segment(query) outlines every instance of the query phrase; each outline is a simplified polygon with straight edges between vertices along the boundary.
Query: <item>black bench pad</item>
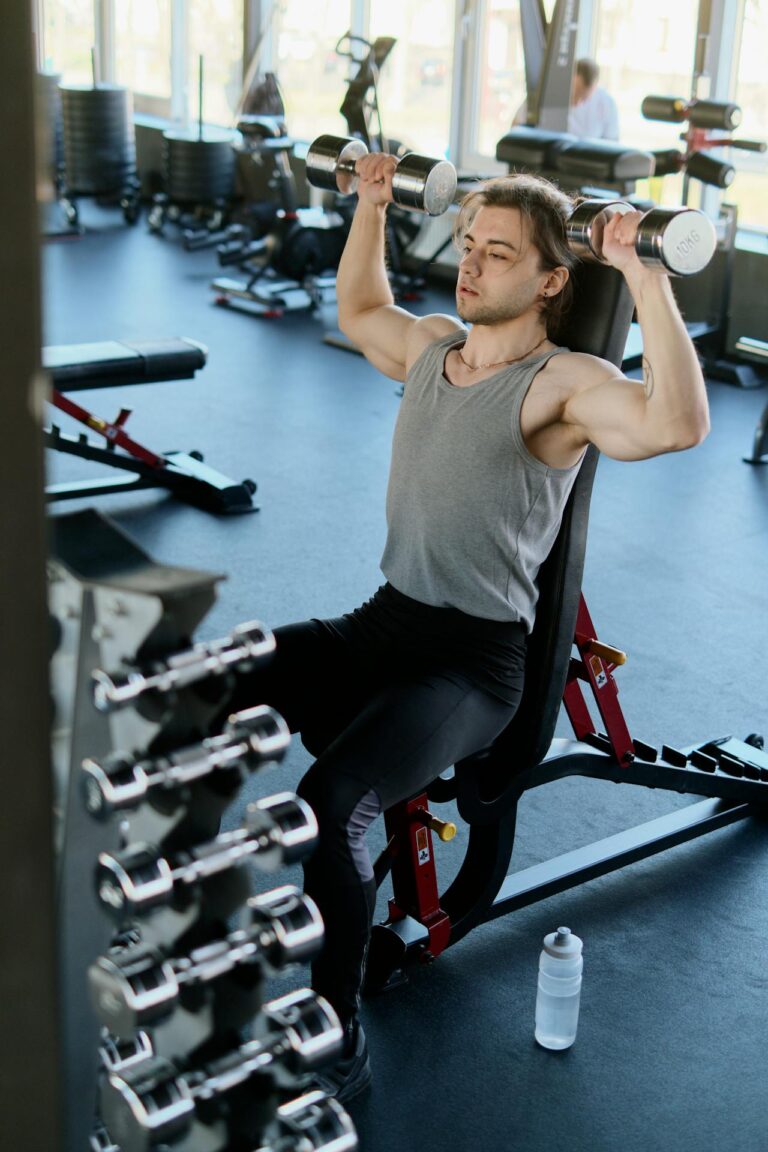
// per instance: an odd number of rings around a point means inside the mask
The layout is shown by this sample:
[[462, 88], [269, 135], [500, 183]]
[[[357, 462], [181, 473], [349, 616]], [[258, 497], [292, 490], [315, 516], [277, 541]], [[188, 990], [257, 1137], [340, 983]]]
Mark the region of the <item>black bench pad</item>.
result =
[[49, 373], [54, 386], [63, 392], [124, 385], [130, 385], [191, 378], [207, 361], [207, 347], [187, 337], [137, 343], [114, 341], [44, 347], [42, 355], [43, 366]]

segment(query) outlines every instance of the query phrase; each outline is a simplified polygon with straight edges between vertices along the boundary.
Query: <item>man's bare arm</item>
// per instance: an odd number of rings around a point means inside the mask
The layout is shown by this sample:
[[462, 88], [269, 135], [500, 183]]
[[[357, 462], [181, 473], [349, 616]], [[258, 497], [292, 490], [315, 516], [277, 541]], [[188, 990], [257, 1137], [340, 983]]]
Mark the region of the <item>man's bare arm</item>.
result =
[[643, 382], [629, 380], [617, 371], [603, 370], [591, 386], [577, 387], [565, 405], [564, 422], [582, 429], [585, 437], [607, 455], [624, 460], [640, 459], [691, 447], [701, 442], [710, 430], [706, 389], [698, 358], [674, 299], [668, 275], [642, 265], [635, 254], [632, 239], [639, 214], [614, 218], [606, 228], [602, 249], [612, 264], [623, 272], [635, 301], [644, 344]]
[[393, 379], [404, 381], [408, 368], [428, 343], [450, 330], [462, 327], [448, 316], [416, 317], [395, 304], [387, 275], [385, 252], [385, 214], [392, 197], [391, 177], [396, 163], [394, 158], [380, 154], [372, 154], [357, 162], [360, 179], [358, 202], [337, 275], [337, 291], [339, 326], [374, 366]]

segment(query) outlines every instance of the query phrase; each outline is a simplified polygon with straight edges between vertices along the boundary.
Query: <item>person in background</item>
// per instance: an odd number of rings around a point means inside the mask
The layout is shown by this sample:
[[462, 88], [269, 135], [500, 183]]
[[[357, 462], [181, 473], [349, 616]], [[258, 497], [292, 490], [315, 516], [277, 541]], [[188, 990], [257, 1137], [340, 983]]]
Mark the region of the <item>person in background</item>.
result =
[[[591, 58], [583, 57], [576, 62], [573, 78], [567, 131], [575, 136], [595, 139], [618, 140], [619, 136], [618, 108], [612, 96], [598, 84], [599, 67]], [[513, 126], [525, 125], [527, 121], [527, 100], [518, 109], [513, 122]]]

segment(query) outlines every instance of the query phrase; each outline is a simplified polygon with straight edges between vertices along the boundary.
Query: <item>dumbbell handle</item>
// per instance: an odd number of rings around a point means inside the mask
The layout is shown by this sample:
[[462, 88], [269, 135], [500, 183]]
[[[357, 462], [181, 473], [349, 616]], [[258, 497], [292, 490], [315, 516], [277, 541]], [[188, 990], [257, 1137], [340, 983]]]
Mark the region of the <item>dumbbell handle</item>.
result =
[[181, 689], [207, 678], [221, 675], [230, 670], [246, 667], [272, 653], [275, 649], [274, 635], [260, 623], [255, 621], [239, 625], [230, 635], [220, 640], [194, 646], [155, 665], [151, 672], [145, 673], [136, 668], [111, 674], [99, 669], [92, 673], [95, 708], [102, 713], [110, 713], [135, 702], [141, 697], [152, 692], [164, 694]]
[[102, 904], [122, 918], [129, 912], [142, 912], [171, 901], [177, 888], [194, 885], [239, 865], [250, 858], [265, 871], [302, 859], [315, 843], [318, 831], [316, 818], [310, 807], [301, 798], [290, 793], [280, 793], [247, 806], [245, 826], [226, 833], [177, 857], [166, 858], [150, 845], [137, 844], [117, 854], [101, 853], [98, 859], [97, 891]]
[[269, 706], [261, 705], [232, 715], [227, 722], [224, 733], [162, 757], [143, 759], [118, 753], [103, 760], [87, 759], [83, 762], [85, 801], [88, 810], [96, 819], [105, 820], [115, 812], [137, 807], [146, 799], [151, 790], [181, 788], [220, 770], [260, 767], [263, 763], [280, 761], [290, 743], [290, 733], [284, 719]]

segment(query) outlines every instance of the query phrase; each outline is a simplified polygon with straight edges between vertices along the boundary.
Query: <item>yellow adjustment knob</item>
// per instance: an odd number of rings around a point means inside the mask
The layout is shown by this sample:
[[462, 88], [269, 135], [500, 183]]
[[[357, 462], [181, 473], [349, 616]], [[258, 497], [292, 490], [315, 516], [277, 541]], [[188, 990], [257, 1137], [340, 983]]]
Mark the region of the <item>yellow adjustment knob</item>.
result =
[[602, 658], [616, 666], [620, 666], [626, 663], [628, 657], [626, 653], [611, 646], [596, 640], [592, 640], [588, 646], [589, 652]]
[[449, 842], [457, 835], [457, 827], [454, 823], [441, 820], [431, 815], [429, 822], [429, 826], [437, 835], [440, 840], [444, 842]]

